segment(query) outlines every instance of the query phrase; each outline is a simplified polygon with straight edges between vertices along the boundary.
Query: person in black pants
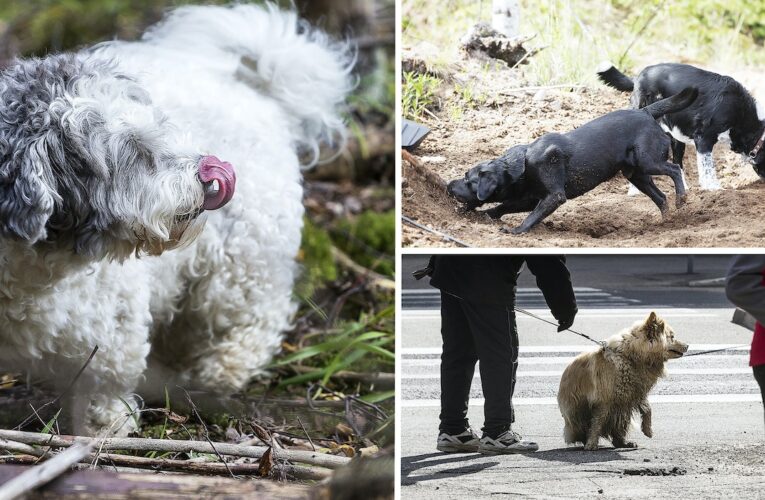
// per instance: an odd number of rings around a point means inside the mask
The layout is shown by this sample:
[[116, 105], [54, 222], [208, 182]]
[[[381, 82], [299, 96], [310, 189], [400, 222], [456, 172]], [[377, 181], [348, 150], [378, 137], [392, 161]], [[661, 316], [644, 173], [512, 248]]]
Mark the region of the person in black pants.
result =
[[[570, 328], [578, 309], [564, 256], [458, 255], [436, 255], [431, 258], [427, 269], [419, 274], [431, 276], [430, 285], [441, 290], [441, 307], [443, 348], [441, 362], [441, 412], [437, 449], [447, 452], [518, 453], [538, 450], [538, 444], [526, 441], [511, 428], [514, 418], [512, 399], [515, 387], [518, 358], [518, 336], [514, 314], [516, 282], [524, 263], [534, 275], [548, 305], [559, 324], [558, 332]], [[467, 417], [469, 394], [476, 361], [480, 361], [481, 382], [485, 401], [483, 435], [480, 439], [470, 427]]]

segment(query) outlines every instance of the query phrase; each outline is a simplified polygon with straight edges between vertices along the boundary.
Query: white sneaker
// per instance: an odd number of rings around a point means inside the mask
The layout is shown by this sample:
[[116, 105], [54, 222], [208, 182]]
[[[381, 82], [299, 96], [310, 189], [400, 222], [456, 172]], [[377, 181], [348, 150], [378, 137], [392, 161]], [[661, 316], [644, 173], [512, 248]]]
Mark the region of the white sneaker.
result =
[[495, 439], [489, 437], [484, 435], [480, 440], [479, 453], [491, 455], [502, 454], [524, 453], [537, 451], [539, 447], [537, 443], [529, 441], [524, 441], [520, 435], [509, 429]]
[[469, 427], [461, 433], [456, 435], [452, 435], [445, 433], [440, 433], [437, 439], [437, 445], [436, 447], [439, 451], [451, 453], [468, 452], [474, 452], [478, 451], [480, 441], [478, 435]]

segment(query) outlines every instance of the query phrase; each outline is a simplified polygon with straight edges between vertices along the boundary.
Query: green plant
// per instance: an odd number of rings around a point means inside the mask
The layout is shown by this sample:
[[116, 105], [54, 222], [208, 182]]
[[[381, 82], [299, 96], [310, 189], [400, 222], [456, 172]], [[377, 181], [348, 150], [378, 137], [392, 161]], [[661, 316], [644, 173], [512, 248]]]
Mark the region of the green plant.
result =
[[345, 219], [338, 222], [337, 227], [333, 233], [333, 238], [338, 247], [349, 255], [354, 261], [367, 268], [384, 275], [392, 276], [394, 272], [395, 238], [395, 213], [393, 209], [381, 213], [367, 209], [354, 219]]
[[417, 119], [433, 108], [436, 102], [436, 98], [435, 93], [441, 83], [440, 79], [430, 75], [410, 72], [405, 72], [403, 76], [404, 79], [402, 87], [402, 108], [405, 117], [412, 119]]
[[[362, 314], [358, 321], [347, 322], [336, 329], [314, 337], [317, 341], [278, 359], [272, 364], [271, 368], [300, 365], [309, 369], [304, 372], [280, 381], [279, 387], [302, 385], [307, 382], [320, 381], [324, 386], [334, 374], [342, 370], [354, 369], [365, 372], [377, 370], [392, 371], [395, 361], [395, 356], [393, 352], [395, 336], [394, 331], [394, 307], [390, 306], [373, 315]], [[376, 401], [389, 397], [387, 391], [365, 395], [369, 400]]]
[[332, 253], [332, 241], [327, 231], [315, 225], [311, 220], [306, 217], [303, 225], [301, 248], [297, 258], [302, 267], [302, 273], [295, 290], [296, 295], [309, 301], [316, 288], [328, 282], [334, 281], [337, 277], [337, 268]]

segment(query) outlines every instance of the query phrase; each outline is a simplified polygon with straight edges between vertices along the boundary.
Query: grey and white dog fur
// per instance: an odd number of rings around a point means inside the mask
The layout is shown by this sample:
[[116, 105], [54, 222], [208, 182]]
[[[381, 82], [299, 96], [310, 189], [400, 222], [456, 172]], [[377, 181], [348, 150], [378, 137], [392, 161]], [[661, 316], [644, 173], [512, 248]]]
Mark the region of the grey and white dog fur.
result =
[[14, 61], [0, 76], [0, 368], [28, 372], [63, 393], [96, 345], [98, 350], [64, 403], [73, 432], [92, 434], [104, 431], [123, 435], [135, 428], [136, 392], [153, 398], [174, 387], [208, 389], [224, 395], [240, 389], [261, 372], [281, 346], [282, 333], [290, 327], [296, 308], [292, 291], [302, 227], [302, 173], [299, 150], [318, 152], [320, 144], [345, 133], [339, 111], [352, 84], [353, 57], [346, 44], [338, 43], [298, 19], [296, 14], [267, 6], [239, 5], [231, 7], [185, 7], [176, 10], [138, 42], [111, 42], [77, 53]]

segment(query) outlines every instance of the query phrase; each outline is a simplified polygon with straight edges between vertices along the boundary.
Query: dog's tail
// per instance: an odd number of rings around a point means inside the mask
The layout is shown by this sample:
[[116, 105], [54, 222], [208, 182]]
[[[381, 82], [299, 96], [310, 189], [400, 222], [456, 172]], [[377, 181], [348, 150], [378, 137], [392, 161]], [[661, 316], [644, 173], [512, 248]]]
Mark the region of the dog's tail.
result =
[[264, 6], [240, 4], [226, 7], [210, 6], [187, 6], [176, 9], [162, 22], [146, 33], [144, 40], [149, 43], [162, 43], [186, 52], [193, 51], [211, 62], [211, 67], [225, 67], [227, 72], [234, 68], [231, 77], [276, 100], [285, 109], [289, 124], [300, 145], [307, 148], [310, 158], [306, 163], [313, 165], [318, 162], [320, 145], [328, 143], [335, 146], [345, 144], [345, 124], [341, 114], [347, 95], [357, 83], [352, 71], [356, 60], [355, 48], [350, 43], [337, 41], [300, 19], [295, 12], [282, 10], [270, 3]]
[[599, 78], [603, 83], [620, 91], [627, 92], [631, 92], [634, 88], [634, 81], [621, 72], [610, 62], [604, 62], [598, 67], [597, 72]]
[[658, 118], [666, 114], [683, 110], [692, 104], [698, 96], [698, 89], [694, 87], [687, 87], [679, 93], [664, 99], [658, 101], [643, 108], [647, 112], [654, 118]]

